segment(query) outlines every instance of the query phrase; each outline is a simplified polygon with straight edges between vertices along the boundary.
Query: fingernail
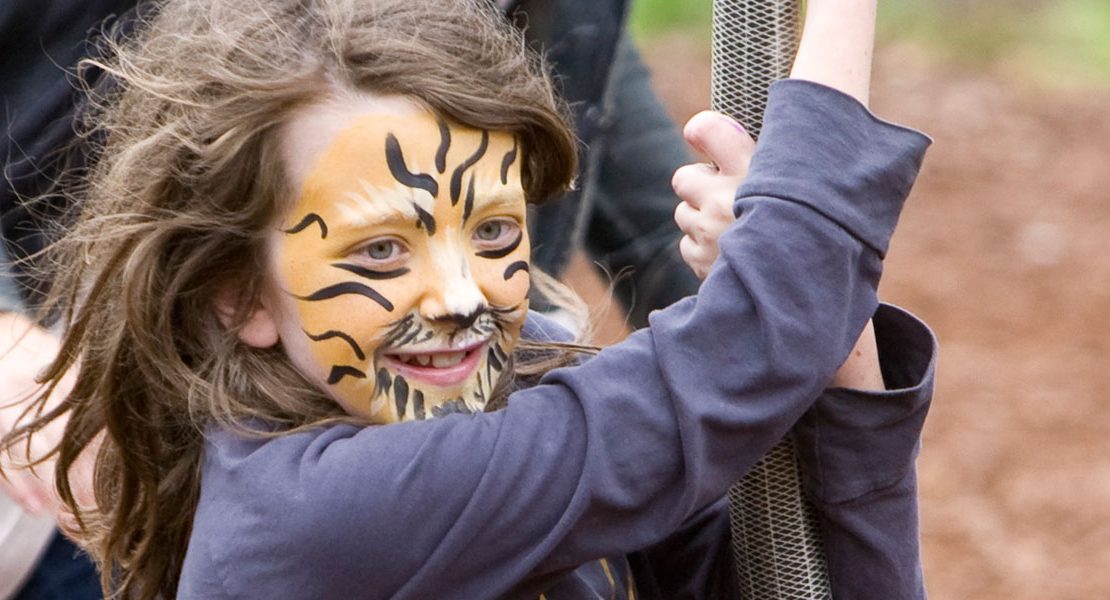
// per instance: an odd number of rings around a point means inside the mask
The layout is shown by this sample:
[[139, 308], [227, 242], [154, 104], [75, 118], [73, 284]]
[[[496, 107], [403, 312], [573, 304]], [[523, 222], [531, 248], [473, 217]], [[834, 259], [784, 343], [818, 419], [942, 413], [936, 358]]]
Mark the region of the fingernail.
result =
[[749, 135], [745, 128], [735, 119], [726, 115], [722, 114], [722, 116], [732, 127], [745, 136]]

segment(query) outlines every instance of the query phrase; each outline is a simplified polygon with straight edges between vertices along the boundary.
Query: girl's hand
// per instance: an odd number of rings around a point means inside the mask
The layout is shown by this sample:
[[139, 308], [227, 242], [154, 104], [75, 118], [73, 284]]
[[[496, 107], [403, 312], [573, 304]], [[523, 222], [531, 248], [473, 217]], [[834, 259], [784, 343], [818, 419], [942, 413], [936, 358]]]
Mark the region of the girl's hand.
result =
[[713, 162], [686, 165], [676, 170], [671, 184], [681, 200], [675, 211], [675, 221], [684, 234], [679, 244], [681, 256], [700, 279], [704, 279], [719, 252], [717, 242], [721, 234], [735, 219], [732, 209], [737, 189], [746, 175], [756, 144], [739, 123], [724, 114], [704, 110], [690, 119], [684, 129], [684, 137], [695, 150], [708, 157]]
[[[0, 435], [6, 434], [14, 428], [30, 397], [39, 386], [34, 380], [36, 374], [52, 360], [58, 349], [57, 337], [35, 325], [24, 316], [9, 312], [0, 314]], [[7, 452], [0, 453], [0, 467], [6, 477], [0, 478], [0, 491], [19, 503], [26, 511], [37, 516], [52, 514], [56, 511], [58, 503], [53, 490], [54, 460], [35, 466], [34, 472], [20, 467], [33, 458], [45, 455], [61, 438], [64, 424], [55, 423], [31, 438], [30, 449], [21, 443]]]

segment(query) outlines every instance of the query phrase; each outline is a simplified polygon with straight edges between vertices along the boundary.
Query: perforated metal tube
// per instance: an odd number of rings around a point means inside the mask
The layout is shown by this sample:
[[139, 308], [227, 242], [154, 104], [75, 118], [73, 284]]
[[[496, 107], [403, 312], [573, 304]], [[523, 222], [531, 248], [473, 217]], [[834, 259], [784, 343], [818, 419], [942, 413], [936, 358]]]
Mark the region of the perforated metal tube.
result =
[[[764, 457], [745, 478], [733, 486], [729, 493], [734, 557], [741, 598], [754, 600], [773, 599], [831, 599], [826, 559], [814, 511], [804, 498], [793, 438], [788, 435]], [[800, 33], [800, 0], [713, 0], [712, 108], [737, 118], [756, 138], [761, 130], [769, 85], [774, 81], [788, 76], [797, 49]]]

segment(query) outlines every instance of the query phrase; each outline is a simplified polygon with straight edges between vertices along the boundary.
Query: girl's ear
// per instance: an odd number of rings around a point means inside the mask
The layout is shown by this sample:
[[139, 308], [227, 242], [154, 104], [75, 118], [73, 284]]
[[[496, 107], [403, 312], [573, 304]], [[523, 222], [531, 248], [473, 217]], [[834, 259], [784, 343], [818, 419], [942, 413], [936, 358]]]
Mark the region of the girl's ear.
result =
[[277, 344], [280, 339], [277, 323], [272, 312], [261, 303], [249, 308], [243, 306], [242, 299], [232, 285], [224, 285], [215, 299], [213, 308], [220, 323], [223, 327], [228, 328], [235, 326], [243, 311], [250, 310], [249, 316], [239, 327], [237, 335], [241, 342], [249, 346], [257, 348], [270, 348]]

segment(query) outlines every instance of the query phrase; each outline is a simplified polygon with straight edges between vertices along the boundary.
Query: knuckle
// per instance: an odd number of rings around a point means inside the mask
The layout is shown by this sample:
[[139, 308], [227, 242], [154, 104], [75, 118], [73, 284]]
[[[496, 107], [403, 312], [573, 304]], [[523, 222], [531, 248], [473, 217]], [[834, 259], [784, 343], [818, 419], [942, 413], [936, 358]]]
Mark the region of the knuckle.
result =
[[690, 180], [693, 173], [690, 165], [684, 165], [676, 170], [672, 177], [671, 184], [674, 191], [679, 197], [684, 198], [688, 195], [692, 184]]
[[675, 222], [681, 230], [685, 231], [687, 225], [689, 221], [689, 214], [690, 208], [687, 203], [683, 201], [677, 204], [674, 211], [674, 220]]

